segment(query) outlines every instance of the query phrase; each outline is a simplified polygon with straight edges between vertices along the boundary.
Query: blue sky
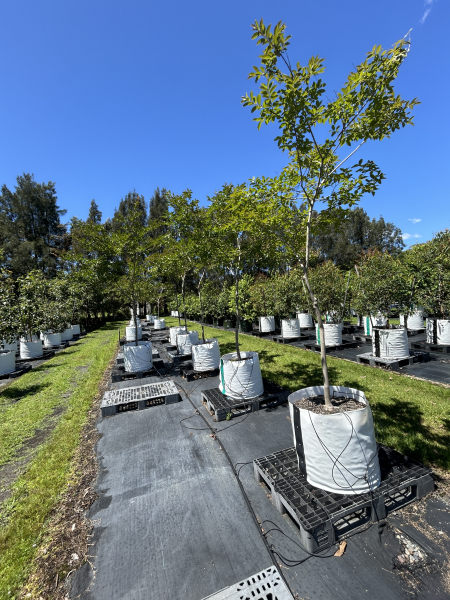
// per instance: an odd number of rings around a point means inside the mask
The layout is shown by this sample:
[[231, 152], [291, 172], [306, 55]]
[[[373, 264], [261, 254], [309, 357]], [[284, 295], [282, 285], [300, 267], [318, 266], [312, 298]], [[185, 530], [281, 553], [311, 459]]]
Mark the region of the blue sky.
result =
[[17, 174], [33, 172], [37, 181], [55, 181], [61, 208], [68, 209], [67, 219], [74, 215], [85, 219], [91, 199], [95, 198], [105, 218], [112, 215], [122, 196], [134, 188], [148, 199], [157, 185], [177, 193], [188, 187], [202, 203], [226, 182], [239, 183], [255, 175], [275, 176], [288, 162], [273, 140], [274, 128], [257, 129], [250, 112], [239, 104], [242, 95], [256, 86], [246, 79], [260, 52], [251, 38], [251, 24], [256, 18], [274, 23], [284, 20], [292, 37], [290, 59], [305, 63], [312, 54], [325, 57], [327, 70], [324, 76], [330, 91], [340, 88], [348, 73], [376, 43], [388, 47], [412, 28], [412, 49], [397, 81], [397, 91], [406, 98], [416, 97], [422, 102], [415, 110], [415, 127], [408, 127], [388, 139], [366, 148], [364, 156], [377, 162], [387, 177], [376, 196], [364, 198], [362, 205], [371, 216], [392, 221], [404, 232], [407, 244], [431, 238], [432, 233], [450, 225], [450, 214], [447, 184], [449, 121], [444, 107], [450, 92], [447, 41], [450, 6], [449, 0], [343, 0], [277, 0], [200, 0], [163, 2], [128, 0], [78, 0], [70, 3], [59, 0], [18, 0], [0, 4], [0, 72], [3, 91], [0, 95], [0, 183], [13, 188]]

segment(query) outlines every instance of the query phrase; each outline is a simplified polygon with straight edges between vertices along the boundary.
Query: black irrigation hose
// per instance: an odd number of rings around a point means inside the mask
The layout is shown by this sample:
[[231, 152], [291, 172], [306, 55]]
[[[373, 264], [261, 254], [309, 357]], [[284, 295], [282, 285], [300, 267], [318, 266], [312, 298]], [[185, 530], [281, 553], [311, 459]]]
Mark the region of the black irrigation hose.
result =
[[[273, 551], [264, 534], [261, 530], [261, 526], [243, 485], [240, 479], [239, 474], [234, 465], [222, 441], [217, 438], [218, 432], [212, 427], [204, 416], [200, 413], [188, 394], [186, 392], [180, 384], [180, 386], [187, 398], [193, 407], [198, 413], [205, 423], [217, 441], [220, 441], [221, 447], [236, 478], [243, 497], [251, 514], [255, 524], [269, 554], [273, 564], [278, 566], [279, 564], [275, 557], [275, 552]], [[286, 586], [292, 595], [294, 595], [287, 580], [284, 575], [280, 567], [279, 573]], [[244, 419], [238, 423], [241, 423]]]

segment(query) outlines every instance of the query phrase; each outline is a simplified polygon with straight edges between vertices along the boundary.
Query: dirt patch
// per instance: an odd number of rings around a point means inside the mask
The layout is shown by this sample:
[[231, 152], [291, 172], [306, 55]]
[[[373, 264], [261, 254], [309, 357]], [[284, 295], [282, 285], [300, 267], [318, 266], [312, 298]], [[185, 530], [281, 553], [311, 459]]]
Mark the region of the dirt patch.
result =
[[[46, 418], [43, 427], [39, 428], [32, 437], [25, 441], [20, 448], [18, 455], [12, 460], [4, 465], [0, 466], [0, 505], [12, 495], [11, 484], [24, 473], [28, 465], [34, 458], [38, 449], [48, 438], [58, 423], [59, 419], [66, 409], [66, 405], [60, 405]], [[0, 518], [0, 524], [4, 526], [4, 522]]]
[[48, 598], [55, 600], [69, 600], [69, 580], [76, 570], [89, 560], [89, 541], [92, 535], [93, 523], [84, 516], [98, 496], [94, 488], [98, 472], [98, 466], [95, 447], [100, 436], [96, 426], [100, 411], [101, 400], [109, 384], [112, 368], [116, 360], [117, 350], [110, 362], [101, 381], [91, 409], [88, 414], [88, 420], [81, 433], [82, 442], [75, 452], [72, 467], [72, 477], [60, 501], [50, 515], [46, 532], [33, 564], [33, 571], [23, 588], [19, 597]]
[[295, 405], [302, 409], [308, 410], [313, 413], [325, 415], [330, 414], [348, 412], [361, 409], [365, 407], [364, 404], [355, 400], [351, 397], [331, 397], [332, 409], [328, 410], [325, 406], [325, 400], [324, 396], [314, 396], [312, 397], [306, 397], [295, 402]]

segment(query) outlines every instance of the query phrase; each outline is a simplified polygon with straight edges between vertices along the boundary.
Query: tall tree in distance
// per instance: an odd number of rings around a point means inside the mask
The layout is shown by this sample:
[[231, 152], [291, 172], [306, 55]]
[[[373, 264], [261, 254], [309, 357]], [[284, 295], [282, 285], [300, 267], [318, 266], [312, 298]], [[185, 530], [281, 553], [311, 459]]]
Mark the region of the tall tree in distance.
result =
[[142, 226], [145, 226], [147, 219], [147, 209], [144, 196], [140, 195], [134, 190], [130, 192], [120, 201], [118, 209], [115, 209], [114, 215], [112, 221], [112, 228], [114, 230], [123, 225], [124, 221], [130, 211], [135, 215], [137, 210]]
[[363, 208], [357, 207], [348, 212], [345, 220], [331, 224], [330, 230], [325, 233], [317, 233], [312, 237], [312, 247], [317, 250], [321, 258], [327, 261], [331, 261], [337, 266], [343, 269], [351, 269], [357, 262], [361, 254], [371, 250], [377, 250], [381, 252], [386, 252], [393, 256], [399, 255], [404, 247], [401, 230], [392, 223], [386, 223], [382, 215], [379, 220], [371, 219]]
[[61, 210], [57, 204], [57, 197], [54, 182], [38, 183], [34, 180], [34, 175], [29, 173], [17, 177], [17, 183], [14, 193], [10, 191], [6, 185], [2, 186], [0, 197], [0, 247], [3, 251], [3, 257], [2, 264], [12, 271], [14, 277], [23, 276], [32, 270], [39, 270], [49, 276], [54, 276], [58, 267], [58, 260], [60, 252], [65, 248], [66, 226], [59, 220], [67, 211]]
[[102, 212], [100, 211], [98, 206], [94, 199], [92, 199], [90, 207], [87, 222], [95, 224], [101, 224], [102, 216]]
[[[169, 196], [166, 189], [164, 188], [160, 191], [159, 187], [157, 187], [149, 202], [149, 216], [148, 218], [149, 226], [152, 222], [159, 221], [163, 222], [168, 213], [169, 207]], [[155, 229], [153, 234], [155, 237], [163, 235], [167, 232], [167, 228], [165, 225], [161, 225]]]

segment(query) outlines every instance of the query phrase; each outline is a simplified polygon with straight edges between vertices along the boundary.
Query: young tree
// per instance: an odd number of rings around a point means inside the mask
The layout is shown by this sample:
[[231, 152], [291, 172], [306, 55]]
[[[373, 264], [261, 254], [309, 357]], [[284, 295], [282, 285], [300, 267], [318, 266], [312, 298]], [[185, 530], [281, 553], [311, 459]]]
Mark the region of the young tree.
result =
[[324, 70], [323, 58], [312, 57], [306, 66], [291, 63], [287, 52], [291, 38], [285, 34], [286, 26], [280, 21], [273, 30], [261, 21], [253, 25], [253, 39], [264, 48], [260, 66], [255, 67], [248, 77], [260, 83], [259, 93], [243, 96], [242, 103], [258, 113], [255, 119], [259, 128], [264, 124], [277, 123], [281, 131], [275, 139], [280, 149], [289, 153], [291, 161], [280, 176], [271, 180], [260, 178], [254, 184], [261, 194], [272, 195], [274, 205], [272, 213], [282, 235], [283, 243], [295, 260], [301, 264], [305, 285], [313, 305], [320, 328], [321, 354], [324, 385], [325, 406], [331, 410], [331, 404], [322, 315], [317, 298], [321, 289], [313, 289], [309, 280], [310, 254], [313, 233], [330, 230], [331, 223], [347, 214], [346, 208], [354, 206], [366, 192], [374, 194], [385, 177], [373, 161], [361, 159], [352, 165], [349, 161], [366, 142], [384, 139], [400, 128], [412, 123], [411, 111], [418, 102], [405, 100], [395, 95], [393, 85], [400, 68], [408, 53], [409, 42], [400, 39], [389, 51], [376, 46], [349, 77], [335, 98], [329, 99], [325, 94], [325, 84], [320, 78]]

